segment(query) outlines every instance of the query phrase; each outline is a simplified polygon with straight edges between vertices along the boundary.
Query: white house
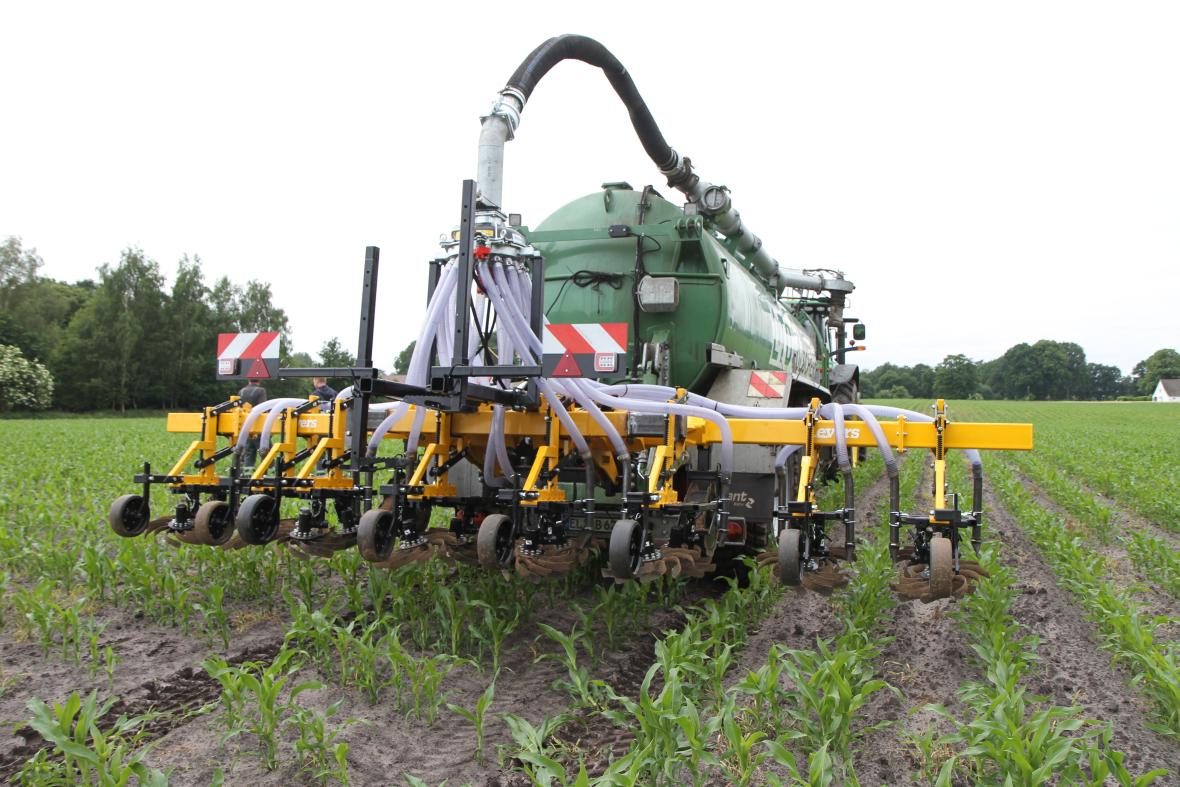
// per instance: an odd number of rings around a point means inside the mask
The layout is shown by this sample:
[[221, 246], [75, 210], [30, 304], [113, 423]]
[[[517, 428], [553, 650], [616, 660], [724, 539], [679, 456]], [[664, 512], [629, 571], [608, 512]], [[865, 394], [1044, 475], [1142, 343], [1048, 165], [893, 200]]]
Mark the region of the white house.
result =
[[1160, 379], [1152, 396], [1152, 401], [1161, 402], [1180, 402], [1180, 379]]

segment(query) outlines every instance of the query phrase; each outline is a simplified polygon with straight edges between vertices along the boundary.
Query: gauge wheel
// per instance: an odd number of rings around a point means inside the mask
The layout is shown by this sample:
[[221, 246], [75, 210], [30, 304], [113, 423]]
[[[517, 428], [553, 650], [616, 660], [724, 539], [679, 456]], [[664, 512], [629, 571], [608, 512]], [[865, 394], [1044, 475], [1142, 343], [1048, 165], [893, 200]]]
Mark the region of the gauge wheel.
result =
[[396, 535], [394, 531], [394, 518], [391, 511], [381, 508], [374, 508], [363, 514], [357, 528], [357, 544], [362, 555], [367, 561], [376, 563], [387, 560], [392, 554]]
[[780, 581], [784, 584], [790, 586], [796, 586], [800, 584], [802, 571], [802, 531], [795, 529], [784, 529], [779, 536], [778, 561], [778, 572]]
[[932, 537], [929, 545], [930, 559], [929, 567], [930, 579], [930, 594], [933, 599], [947, 598], [951, 595], [953, 583], [952, 548], [951, 540], [941, 536]]
[[192, 536], [197, 543], [208, 545], [221, 545], [227, 542], [232, 535], [234, 531], [229, 505], [226, 501], [218, 500], [210, 500], [199, 507], [194, 518]]
[[241, 504], [235, 520], [236, 531], [246, 544], [257, 545], [265, 544], [274, 539], [278, 531], [279, 517], [275, 499], [271, 495], [261, 494], [247, 496]]
[[478, 560], [481, 566], [490, 570], [509, 568], [513, 563], [515, 555], [515, 544], [511, 519], [505, 514], [488, 514], [482, 521], [478, 530], [476, 544]]
[[117, 498], [111, 505], [108, 518], [112, 530], [121, 537], [134, 537], [143, 533], [149, 522], [149, 512], [142, 496], [134, 494], [128, 494]]
[[636, 519], [622, 519], [617, 521], [613, 527], [608, 549], [608, 558], [611, 571], [616, 578], [623, 579], [634, 577], [638, 571], [642, 561], [643, 537], [643, 529]]

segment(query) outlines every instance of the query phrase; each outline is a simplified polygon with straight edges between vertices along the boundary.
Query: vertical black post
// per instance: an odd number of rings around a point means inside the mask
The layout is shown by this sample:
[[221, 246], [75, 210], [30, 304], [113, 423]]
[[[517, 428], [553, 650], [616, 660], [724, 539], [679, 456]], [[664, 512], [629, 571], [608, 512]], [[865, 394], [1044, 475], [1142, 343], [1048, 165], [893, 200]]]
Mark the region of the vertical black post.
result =
[[542, 257], [536, 256], [531, 259], [531, 276], [532, 280], [530, 325], [534, 334], [543, 341], [544, 299], [544, 262]]
[[468, 366], [468, 326], [471, 303], [471, 286], [474, 270], [473, 257], [475, 210], [475, 182], [469, 179], [463, 181], [458, 264], [456, 291], [456, 316], [453, 366]]
[[428, 280], [428, 289], [426, 303], [428, 306], [432, 299], [440, 278], [441, 268], [442, 263], [438, 260], [431, 260], [429, 263]]
[[846, 350], [845, 346], [846, 338], [846, 325], [842, 322], [836, 326], [836, 339], [837, 345], [836, 362], [841, 365], [845, 363], [846, 355]]
[[[371, 246], [366, 248], [357, 351], [356, 366], [362, 368], [373, 368], [373, 356], [374, 317], [379, 267], [379, 248]], [[361, 469], [365, 462], [367, 429], [370, 391], [354, 377], [354, 396], [349, 418], [348, 432], [351, 436], [352, 469], [354, 482], [359, 485]]]

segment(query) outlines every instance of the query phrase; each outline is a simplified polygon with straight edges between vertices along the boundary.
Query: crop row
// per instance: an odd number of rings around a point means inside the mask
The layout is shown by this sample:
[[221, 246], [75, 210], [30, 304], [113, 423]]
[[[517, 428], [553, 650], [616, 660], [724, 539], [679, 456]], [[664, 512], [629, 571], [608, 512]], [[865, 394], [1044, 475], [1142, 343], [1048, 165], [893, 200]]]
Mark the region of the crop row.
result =
[[1064, 587], [1073, 593], [1103, 635], [1104, 645], [1117, 661], [1126, 665], [1138, 686], [1153, 702], [1158, 716], [1151, 728], [1180, 740], [1180, 667], [1174, 642], [1158, 643], [1153, 636], [1160, 622], [1143, 616], [1131, 592], [1118, 589], [1104, 579], [1106, 569], [1103, 557], [1086, 547], [1082, 539], [1064, 527], [1058, 516], [1044, 509], [1020, 483], [1016, 475], [1004, 462], [991, 463], [989, 475], [1000, 494], [1006, 507], [1037, 547]]
[[1086, 488], [1067, 476], [1058, 474], [1042, 458], [1034, 456], [1013, 456], [1005, 459], [1039, 487], [1057, 504], [1076, 518], [1087, 538], [1104, 545], [1119, 544], [1124, 548], [1131, 563], [1140, 577], [1175, 597], [1180, 598], [1180, 557], [1169, 542], [1132, 528], [1125, 529], [1117, 536], [1112, 527], [1111, 509], [1098, 501]]
[[980, 420], [1030, 421], [1036, 424], [1036, 454], [1044, 465], [1077, 479], [1092, 489], [1117, 500], [1163, 528], [1180, 529], [1180, 502], [1171, 491], [1180, 485], [1180, 464], [1177, 460], [1176, 439], [1180, 425], [1173, 408], [1144, 403], [1067, 403], [963, 402], [955, 405], [957, 417]]
[[[1145, 785], [1167, 772], [1158, 770], [1135, 779], [1123, 765], [1124, 753], [1110, 749], [1111, 725], [1082, 717], [1082, 708], [1055, 706], [1045, 698], [1029, 695], [1024, 685], [1025, 676], [1036, 668], [1038, 639], [1024, 632], [1009, 610], [1019, 591], [1012, 572], [996, 560], [993, 546], [987, 545], [978, 559], [990, 575], [977, 583], [972, 594], [960, 600], [952, 614], [971, 647], [984, 679], [967, 683], [956, 691], [966, 710], [962, 720], [939, 705], [931, 708], [951, 725], [951, 731], [941, 735], [930, 729], [916, 741], [926, 763], [937, 762], [939, 751], [952, 751], [936, 772], [923, 774], [939, 787], [950, 786], [956, 777], [973, 783], [1038, 784], [1058, 780], [1063, 783], [1101, 785], [1111, 779], [1122, 785]], [[949, 463], [951, 484], [962, 488], [967, 482], [965, 465], [957, 461]]]

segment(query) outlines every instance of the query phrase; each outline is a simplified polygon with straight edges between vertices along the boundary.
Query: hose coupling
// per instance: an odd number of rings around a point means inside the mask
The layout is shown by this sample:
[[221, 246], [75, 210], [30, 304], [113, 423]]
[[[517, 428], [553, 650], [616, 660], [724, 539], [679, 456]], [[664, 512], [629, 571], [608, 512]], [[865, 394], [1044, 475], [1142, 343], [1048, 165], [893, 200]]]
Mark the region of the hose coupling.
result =
[[522, 92], [512, 87], [507, 87], [500, 91], [488, 114], [480, 118], [481, 122], [485, 122], [491, 117], [502, 118], [507, 128], [507, 140], [513, 140], [515, 131], [520, 123], [521, 115], [526, 99]]

